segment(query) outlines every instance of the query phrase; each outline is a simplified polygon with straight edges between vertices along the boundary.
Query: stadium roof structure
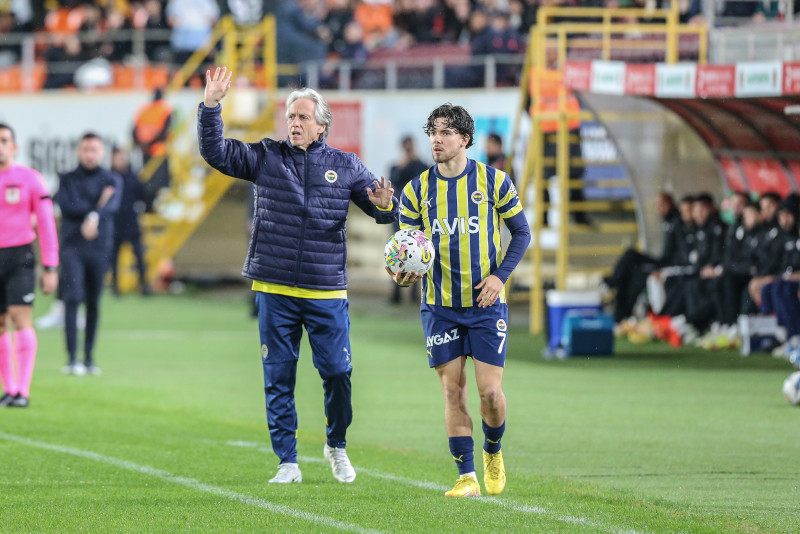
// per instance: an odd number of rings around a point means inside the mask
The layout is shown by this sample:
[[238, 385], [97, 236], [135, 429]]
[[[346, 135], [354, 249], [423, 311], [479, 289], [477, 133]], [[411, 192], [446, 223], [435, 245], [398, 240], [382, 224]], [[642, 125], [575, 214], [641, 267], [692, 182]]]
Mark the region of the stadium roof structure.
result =
[[608, 61], [570, 61], [564, 66], [564, 84], [575, 90], [606, 94], [636, 96], [652, 98], [676, 114], [695, 130], [708, 146], [731, 190], [756, 192], [775, 191], [782, 195], [800, 189], [800, 74], [800, 62], [746, 62], [729, 65], [702, 65], [694, 63], [662, 64], [642, 64]]

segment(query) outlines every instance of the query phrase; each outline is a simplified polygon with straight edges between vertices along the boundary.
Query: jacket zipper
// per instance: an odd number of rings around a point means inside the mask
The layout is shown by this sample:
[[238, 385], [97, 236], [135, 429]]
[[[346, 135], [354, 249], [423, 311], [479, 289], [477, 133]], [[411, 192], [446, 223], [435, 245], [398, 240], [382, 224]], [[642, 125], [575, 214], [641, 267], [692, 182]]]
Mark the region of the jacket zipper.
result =
[[303, 178], [304, 182], [303, 186], [304, 190], [304, 206], [302, 218], [302, 224], [301, 233], [295, 272], [295, 280], [293, 284], [296, 288], [298, 284], [303, 250], [308, 209], [308, 152], [307, 149], [304, 153], [304, 171]]

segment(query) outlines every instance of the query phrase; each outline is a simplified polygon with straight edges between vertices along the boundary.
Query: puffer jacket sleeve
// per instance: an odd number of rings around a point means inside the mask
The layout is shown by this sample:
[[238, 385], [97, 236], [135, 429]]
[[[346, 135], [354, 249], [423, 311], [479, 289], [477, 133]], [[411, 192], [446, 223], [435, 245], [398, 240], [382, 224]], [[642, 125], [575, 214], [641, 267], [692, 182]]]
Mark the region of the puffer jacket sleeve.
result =
[[354, 165], [353, 170], [354, 175], [353, 184], [351, 191], [351, 200], [364, 212], [375, 219], [378, 224], [389, 224], [394, 222], [398, 218], [399, 202], [397, 198], [393, 196], [391, 210], [380, 210], [370, 201], [366, 190], [368, 187], [374, 189], [374, 182], [376, 178], [363, 164], [359, 158], [353, 154], [352, 157]]
[[259, 167], [259, 162], [264, 151], [262, 143], [244, 143], [240, 141], [223, 137], [223, 122], [221, 116], [221, 105], [218, 104], [215, 108], [208, 108], [201, 102], [198, 111], [198, 120], [197, 124], [199, 147], [200, 154], [210, 166], [229, 176], [255, 182]]

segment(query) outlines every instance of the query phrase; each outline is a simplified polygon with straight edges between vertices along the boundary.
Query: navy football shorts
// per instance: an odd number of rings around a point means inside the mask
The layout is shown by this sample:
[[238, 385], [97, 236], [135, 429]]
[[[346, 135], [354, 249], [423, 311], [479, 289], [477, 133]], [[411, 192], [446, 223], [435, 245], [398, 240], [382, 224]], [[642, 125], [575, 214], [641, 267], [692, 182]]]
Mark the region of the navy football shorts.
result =
[[0, 314], [4, 314], [9, 306], [32, 305], [34, 300], [35, 292], [35, 257], [32, 244], [12, 247], [0, 248]]
[[508, 306], [501, 302], [487, 308], [469, 307], [448, 307], [436, 305], [423, 304], [421, 308], [421, 316], [430, 367], [435, 367], [453, 360], [463, 355], [471, 356], [478, 361], [504, 368], [507, 344], [508, 325]]

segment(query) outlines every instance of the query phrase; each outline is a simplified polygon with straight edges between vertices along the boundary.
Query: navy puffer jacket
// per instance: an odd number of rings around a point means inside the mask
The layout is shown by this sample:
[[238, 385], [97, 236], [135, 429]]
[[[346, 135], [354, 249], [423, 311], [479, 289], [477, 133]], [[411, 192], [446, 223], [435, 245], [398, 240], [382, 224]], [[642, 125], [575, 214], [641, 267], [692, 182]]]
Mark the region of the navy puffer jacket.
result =
[[346, 260], [346, 217], [351, 200], [362, 210], [381, 224], [391, 224], [397, 217], [399, 202], [394, 197], [392, 211], [380, 211], [370, 201], [365, 189], [372, 186], [375, 176], [367, 169], [356, 155], [330, 147], [323, 141], [315, 142], [305, 151], [295, 148], [286, 140], [278, 141], [264, 139], [256, 143], [245, 143], [231, 139], [224, 139], [220, 105], [208, 109], [201, 102], [198, 113], [198, 132], [200, 153], [209, 165], [227, 175], [255, 183], [255, 199], [254, 222], [247, 256], [242, 275], [255, 280], [302, 288], [322, 290], [341, 290], [347, 287]]

